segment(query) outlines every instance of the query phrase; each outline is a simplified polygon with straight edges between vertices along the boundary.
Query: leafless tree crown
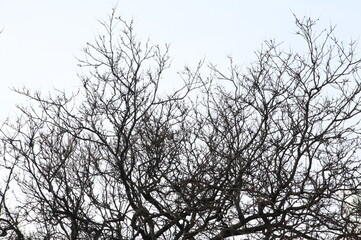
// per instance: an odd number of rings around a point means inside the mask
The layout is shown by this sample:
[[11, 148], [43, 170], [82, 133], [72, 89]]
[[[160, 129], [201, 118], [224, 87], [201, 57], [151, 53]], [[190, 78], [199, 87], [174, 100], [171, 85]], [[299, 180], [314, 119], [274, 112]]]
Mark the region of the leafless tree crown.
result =
[[[334, 37], [334, 27], [320, 32], [315, 31], [315, 20], [295, 18], [299, 37], [303, 40], [306, 52], [285, 51], [274, 41], [267, 41], [257, 55], [256, 61], [243, 71], [230, 59], [229, 71], [220, 70], [217, 66], [187, 68], [179, 75], [184, 82], [183, 88], [163, 97], [158, 91], [164, 72], [169, 66], [168, 48], [137, 40], [132, 24], [112, 15], [109, 21], [103, 24], [105, 32], [93, 43], [87, 44], [80, 64], [90, 73], [81, 77], [81, 87], [75, 95], [61, 92], [48, 96], [22, 89], [15, 90], [30, 99], [33, 104], [20, 108], [19, 119], [5, 123], [1, 129], [2, 148], [0, 164], [3, 184], [0, 190], [0, 235], [8, 239], [201, 239], [223, 239], [234, 236], [244, 239], [361, 239], [360, 204], [358, 200], [360, 177], [360, 119], [361, 104], [360, 59], [355, 55], [356, 43], [345, 44]], [[202, 73], [209, 68], [207, 77]]]

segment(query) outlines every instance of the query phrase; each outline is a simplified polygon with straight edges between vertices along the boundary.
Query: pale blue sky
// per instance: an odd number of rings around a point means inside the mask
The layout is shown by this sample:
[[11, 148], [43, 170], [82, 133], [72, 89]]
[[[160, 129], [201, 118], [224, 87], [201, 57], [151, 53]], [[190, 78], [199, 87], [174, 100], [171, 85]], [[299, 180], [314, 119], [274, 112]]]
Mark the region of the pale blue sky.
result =
[[80, 72], [75, 57], [81, 56], [81, 50], [87, 41], [92, 41], [99, 30], [97, 19], [106, 19], [113, 6], [117, 5], [117, 12], [125, 19], [134, 19], [136, 31], [139, 37], [145, 40], [149, 37], [152, 43], [170, 43], [174, 71], [180, 70], [186, 64], [193, 66], [201, 59], [221, 65], [226, 63], [226, 56], [231, 54], [241, 66], [252, 60], [254, 51], [260, 48], [262, 41], [271, 38], [285, 42], [286, 46], [298, 48], [294, 34], [295, 28], [292, 12], [301, 17], [305, 15], [320, 19], [319, 25], [320, 29], [333, 24], [337, 24], [337, 34], [344, 40], [359, 39], [361, 35], [361, 28], [357, 25], [361, 22], [360, 1], [314, 0], [247, 0], [184, 0], [180, 1], [162, 0], [64, 0], [60, 1], [42, 0], [0, 0], [0, 28], [5, 28], [0, 38], [0, 122], [15, 110], [14, 104], [21, 101], [17, 95], [10, 90], [12, 86], [19, 87], [23, 85], [34, 90], [50, 91], [54, 87], [70, 91], [80, 83], [76, 74]]

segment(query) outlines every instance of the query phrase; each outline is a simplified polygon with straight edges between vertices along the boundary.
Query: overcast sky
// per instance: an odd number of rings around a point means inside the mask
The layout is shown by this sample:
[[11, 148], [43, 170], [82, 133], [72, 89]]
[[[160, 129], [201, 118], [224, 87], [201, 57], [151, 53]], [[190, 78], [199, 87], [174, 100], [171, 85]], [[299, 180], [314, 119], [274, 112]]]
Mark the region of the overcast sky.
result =
[[150, 39], [152, 43], [170, 43], [173, 62], [173, 71], [180, 70], [185, 64], [193, 66], [201, 59], [220, 65], [225, 64], [227, 55], [233, 56], [239, 65], [246, 65], [254, 56], [254, 51], [260, 48], [263, 41], [270, 38], [285, 42], [287, 47], [297, 48], [297, 41], [293, 41], [295, 29], [293, 13], [300, 17], [307, 16], [320, 19], [319, 28], [325, 28], [332, 24], [337, 25], [337, 33], [340, 38], [346, 41], [353, 39], [359, 40], [361, 33], [360, 1], [316, 0], [251, 0], [247, 1], [239, 0], [184, 0], [180, 1], [164, 0], [64, 0], [60, 1], [42, 0], [0, 0], [0, 28], [4, 29], [0, 37], [0, 122], [15, 111], [14, 103], [22, 101], [10, 88], [25, 86], [31, 89], [49, 92], [54, 87], [70, 91], [79, 85], [78, 70], [76, 57], [82, 57], [81, 50], [87, 41], [92, 41], [100, 30], [98, 19], [106, 19], [112, 8], [117, 4], [117, 13], [127, 20], [134, 19], [136, 32], [141, 39]]

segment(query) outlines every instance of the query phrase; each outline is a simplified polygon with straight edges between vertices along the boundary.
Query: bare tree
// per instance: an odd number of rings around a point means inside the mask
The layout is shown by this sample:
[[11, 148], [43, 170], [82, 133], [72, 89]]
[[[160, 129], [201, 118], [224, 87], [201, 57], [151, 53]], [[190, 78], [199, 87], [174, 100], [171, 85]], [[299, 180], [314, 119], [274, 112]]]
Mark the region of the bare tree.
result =
[[360, 59], [355, 56], [356, 46], [354, 42], [347, 45], [334, 38], [333, 28], [318, 33], [314, 32], [315, 22], [310, 19], [296, 20], [296, 24], [307, 49], [306, 53], [285, 52], [273, 41], [266, 42], [264, 48], [257, 53], [257, 59], [246, 71], [242, 71], [230, 60], [230, 71], [226, 73], [211, 64], [211, 74], [205, 78], [198, 67], [194, 70], [186, 68], [181, 76], [185, 87], [167, 96], [161, 96], [158, 91], [164, 71], [169, 67], [168, 48], [139, 42], [134, 33], [132, 24], [113, 16], [103, 25], [106, 33], [87, 46], [81, 65], [89, 69], [89, 74], [80, 78], [82, 86], [76, 94], [70, 95], [63, 92], [48, 97], [25, 90], [16, 90], [38, 104], [20, 108], [21, 114], [17, 121], [6, 125], [2, 130], [5, 160], [12, 166], [13, 176], [22, 192], [16, 212], [22, 227], [12, 228], [23, 235], [28, 224], [35, 230], [28, 234], [34, 238], [51, 239], [221, 239], [234, 236], [244, 239], [360, 239], [360, 223], [349, 206], [349, 196], [356, 196], [359, 190], [360, 176], [359, 143], [360, 137], [359, 121], [361, 88], [359, 73]]

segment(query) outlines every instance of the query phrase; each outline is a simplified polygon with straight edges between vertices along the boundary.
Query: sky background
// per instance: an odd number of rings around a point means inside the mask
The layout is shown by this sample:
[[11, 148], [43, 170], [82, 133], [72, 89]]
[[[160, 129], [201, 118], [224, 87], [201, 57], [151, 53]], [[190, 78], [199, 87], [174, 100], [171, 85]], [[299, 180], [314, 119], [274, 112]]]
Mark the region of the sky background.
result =
[[[331, 25], [337, 25], [336, 34], [343, 40], [348, 41], [352, 39], [359, 40], [361, 36], [361, 13], [361, 1], [313, 0], [298, 1], [294, 0], [184, 0], [180, 1], [164, 0], [64, 0], [60, 1], [42, 0], [0, 0], [0, 29], [4, 29], [0, 36], [0, 123], [16, 112], [15, 103], [24, 104], [24, 100], [11, 90], [12, 87], [22, 88], [22, 86], [47, 93], [56, 88], [71, 92], [81, 84], [77, 75], [83, 71], [77, 66], [77, 57], [83, 56], [81, 51], [87, 42], [92, 42], [101, 30], [98, 20], [106, 20], [113, 7], [117, 5], [117, 14], [128, 20], [134, 19], [136, 32], [140, 39], [146, 40], [149, 38], [152, 43], [164, 44], [168, 42], [171, 46], [172, 67], [169, 71], [178, 72], [186, 65], [193, 67], [202, 59], [226, 68], [227, 56], [232, 56], [237, 64], [246, 67], [255, 57], [254, 52], [261, 47], [263, 40], [274, 39], [279, 42], [284, 42], [284, 47], [296, 49], [300, 47], [294, 33], [296, 31], [293, 14], [301, 18], [305, 16], [320, 20], [318, 24], [319, 29], [327, 28]], [[166, 79], [162, 82], [172, 88], [174, 81], [180, 81], [175, 74], [170, 79]]]

